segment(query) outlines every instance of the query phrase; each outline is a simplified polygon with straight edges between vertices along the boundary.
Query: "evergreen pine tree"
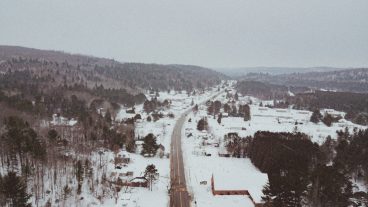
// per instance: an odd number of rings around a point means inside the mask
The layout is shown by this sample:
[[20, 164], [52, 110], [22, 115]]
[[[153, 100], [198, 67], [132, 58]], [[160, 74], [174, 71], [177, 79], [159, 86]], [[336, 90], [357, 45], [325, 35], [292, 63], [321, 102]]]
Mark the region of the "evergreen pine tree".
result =
[[317, 123], [321, 120], [322, 116], [322, 115], [319, 110], [314, 110], [311, 116], [310, 121], [314, 123]]
[[57, 131], [54, 129], [52, 129], [48, 131], [48, 136], [49, 140], [53, 142], [57, 139], [58, 135]]
[[244, 121], [248, 121], [251, 119], [250, 110], [249, 104], [248, 106], [247, 104], [243, 106], [244, 117]]
[[156, 137], [151, 133], [146, 136], [145, 136], [144, 140], [143, 147], [141, 154], [145, 155], [143, 154], [155, 155], [157, 151], [158, 147], [158, 145], [156, 141]]
[[217, 120], [218, 123], [221, 124], [222, 114], [223, 113], [220, 113]]
[[150, 189], [152, 192], [152, 185], [154, 180], [156, 180], [158, 175], [156, 166], [152, 164], [151, 164], [147, 166], [144, 173], [144, 177], [148, 179], [150, 183]]
[[323, 118], [322, 121], [326, 126], [330, 127], [332, 125], [333, 119], [333, 118], [330, 114], [326, 113]]
[[8, 172], [8, 176], [7, 174], [3, 179], [2, 189], [6, 201], [10, 206], [17, 207], [27, 207], [31, 205], [27, 202], [31, 196], [27, 193], [27, 184], [23, 181], [21, 177], [17, 176], [15, 172]]
[[201, 131], [209, 129], [208, 128], [208, 124], [206, 119], [204, 118], [203, 118], [199, 120], [197, 126], [197, 130]]
[[107, 111], [104, 118], [105, 118], [105, 120], [107, 123], [111, 123], [112, 120], [110, 111], [108, 109]]

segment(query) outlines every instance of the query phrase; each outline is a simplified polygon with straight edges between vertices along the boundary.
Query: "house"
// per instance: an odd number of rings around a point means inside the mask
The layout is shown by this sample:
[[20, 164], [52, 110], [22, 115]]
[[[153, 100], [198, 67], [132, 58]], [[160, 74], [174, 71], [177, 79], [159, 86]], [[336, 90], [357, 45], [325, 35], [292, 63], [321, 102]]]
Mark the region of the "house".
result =
[[119, 177], [129, 177], [133, 176], [133, 171], [128, 171], [124, 173], [119, 173]]
[[287, 111], [288, 110], [280, 109], [276, 109], [276, 112], [286, 113]]
[[144, 177], [136, 177], [134, 178], [125, 184], [127, 184], [127, 186], [134, 187], [143, 187], [148, 188], [149, 184], [148, 180]]
[[224, 153], [220, 152], [218, 153], [219, 157], [230, 157], [230, 154], [228, 152]]
[[142, 146], [144, 142], [143, 140], [136, 140], [135, 143], [136, 146]]
[[322, 112], [320, 113], [324, 114], [327, 113], [331, 115], [331, 116], [335, 118], [339, 117], [343, 117], [345, 116], [345, 112], [335, 111], [337, 110], [331, 109], [324, 109], [320, 111]]
[[155, 155], [150, 153], [146, 153], [142, 155], [146, 158], [154, 157]]
[[248, 190], [216, 190], [215, 188], [215, 184], [214, 177], [212, 174], [211, 181], [211, 189], [212, 193], [214, 196], [219, 195], [241, 195], [248, 196], [253, 203], [256, 207], [262, 207], [263, 205], [263, 203], [256, 203], [252, 197]]
[[126, 113], [131, 114], [135, 114], [135, 107], [131, 107], [133, 108], [126, 109]]
[[57, 114], [53, 114], [52, 117], [52, 121], [50, 121], [50, 125], [53, 126], [58, 126], [71, 127], [77, 124], [77, 120], [73, 118], [71, 119], [70, 120], [64, 117], [62, 117], [59, 113]]
[[230, 157], [230, 153], [224, 148], [222, 148], [224, 147], [220, 148], [218, 153], [219, 157]]
[[[114, 162], [115, 166], [125, 166], [130, 163], [130, 159], [129, 157], [118, 155], [120, 156], [118, 156], [114, 158]], [[121, 169], [120, 167], [119, 169]]]
[[301, 114], [308, 114], [308, 115], [312, 113], [308, 111], [304, 111], [300, 110], [296, 113]]

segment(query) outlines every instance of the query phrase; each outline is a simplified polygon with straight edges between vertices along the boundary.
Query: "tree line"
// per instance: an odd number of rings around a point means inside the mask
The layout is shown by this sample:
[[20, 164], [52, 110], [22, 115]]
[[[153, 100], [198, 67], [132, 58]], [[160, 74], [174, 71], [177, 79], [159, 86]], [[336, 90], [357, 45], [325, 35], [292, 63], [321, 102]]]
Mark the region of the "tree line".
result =
[[355, 192], [352, 180], [359, 180], [367, 185], [367, 172], [368, 155], [366, 149], [368, 145], [368, 130], [355, 130], [353, 134], [346, 130], [338, 132], [338, 139], [334, 141], [331, 137], [327, 137], [324, 143], [320, 146], [316, 143], [312, 143], [307, 135], [299, 132], [293, 133], [279, 133], [260, 131], [255, 133], [254, 137], [248, 137], [248, 143], [245, 148], [247, 156], [249, 156], [253, 164], [263, 172], [268, 174], [269, 182], [263, 189], [264, 194], [263, 199], [266, 206], [311, 206], [315, 207], [350, 206], [360, 206], [368, 204], [368, 195], [364, 192]]

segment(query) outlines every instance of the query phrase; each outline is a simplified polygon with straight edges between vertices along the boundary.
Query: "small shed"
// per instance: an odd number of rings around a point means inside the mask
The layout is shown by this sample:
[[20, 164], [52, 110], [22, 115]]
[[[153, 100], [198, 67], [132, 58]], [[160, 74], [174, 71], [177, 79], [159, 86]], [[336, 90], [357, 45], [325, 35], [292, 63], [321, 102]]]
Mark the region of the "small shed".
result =
[[134, 187], [143, 187], [147, 188], [149, 186], [148, 182], [149, 183], [147, 179], [144, 177], [137, 177], [133, 178], [133, 179], [129, 181], [129, 186]]

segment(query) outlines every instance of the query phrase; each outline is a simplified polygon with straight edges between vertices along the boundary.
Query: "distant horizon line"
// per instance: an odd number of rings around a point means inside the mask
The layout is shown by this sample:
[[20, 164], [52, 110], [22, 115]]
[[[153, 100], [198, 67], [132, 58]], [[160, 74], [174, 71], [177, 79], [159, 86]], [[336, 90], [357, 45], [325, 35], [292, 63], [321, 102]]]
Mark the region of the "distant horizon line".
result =
[[94, 58], [104, 59], [114, 61], [121, 63], [135, 63], [146, 64], [169, 65], [178, 65], [195, 66], [209, 69], [218, 70], [226, 70], [231, 69], [231, 70], [254, 69], [258, 68], [269, 69], [324, 69], [322, 68], [329, 69], [337, 69], [341, 70], [346, 69], [363, 69], [368, 68], [368, 66], [326, 66], [322, 65], [318, 66], [265, 66], [261, 65], [255, 66], [208, 66], [199, 64], [177, 63], [150, 62], [140, 61], [142, 62], [136, 61], [124, 61], [117, 58], [110, 57], [106, 57], [85, 53], [76, 53], [69, 51], [61, 49], [40, 48], [31, 46], [14, 45], [8, 44], [0, 44], [0, 46], [7, 47], [18, 47], [22, 48], [38, 50], [42, 51], [57, 52], [66, 54], [71, 55], [76, 55]]

